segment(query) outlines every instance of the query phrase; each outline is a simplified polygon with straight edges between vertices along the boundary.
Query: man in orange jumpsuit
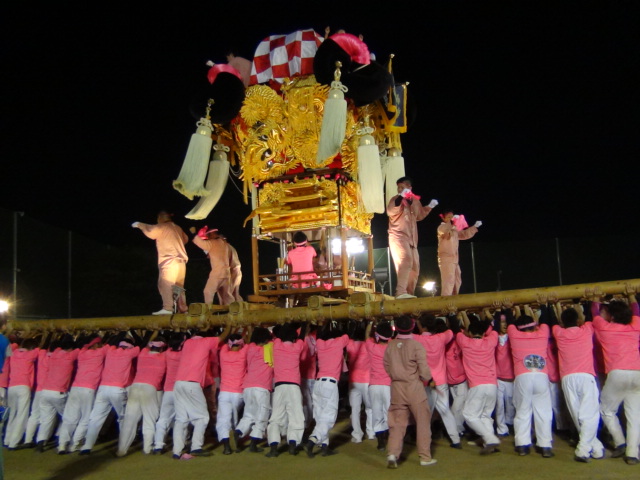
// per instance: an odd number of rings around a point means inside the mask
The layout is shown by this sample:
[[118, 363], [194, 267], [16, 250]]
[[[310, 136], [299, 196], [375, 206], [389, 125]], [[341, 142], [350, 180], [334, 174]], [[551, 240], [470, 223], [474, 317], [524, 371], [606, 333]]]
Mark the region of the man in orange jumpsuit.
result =
[[395, 295], [397, 299], [416, 298], [414, 293], [420, 270], [419, 256], [417, 251], [418, 243], [417, 221], [422, 221], [439, 202], [433, 199], [427, 206], [421, 205], [420, 197], [412, 193], [412, 183], [410, 177], [402, 177], [397, 180], [398, 194], [390, 199], [387, 209], [389, 220], [388, 236], [389, 240], [389, 246], [397, 274], [397, 282]]
[[188, 258], [185, 248], [188, 238], [184, 231], [172, 221], [172, 215], [166, 211], [159, 211], [157, 218], [157, 224], [153, 225], [139, 222], [134, 222], [131, 227], [140, 229], [148, 238], [155, 240], [158, 254], [158, 262], [159, 272], [158, 287], [163, 303], [163, 308], [152, 315], [161, 315], [174, 313], [173, 285], [180, 287], [182, 299], [177, 303], [181, 306], [180, 310], [186, 311], [186, 300], [184, 296], [184, 284], [186, 272], [186, 265]]

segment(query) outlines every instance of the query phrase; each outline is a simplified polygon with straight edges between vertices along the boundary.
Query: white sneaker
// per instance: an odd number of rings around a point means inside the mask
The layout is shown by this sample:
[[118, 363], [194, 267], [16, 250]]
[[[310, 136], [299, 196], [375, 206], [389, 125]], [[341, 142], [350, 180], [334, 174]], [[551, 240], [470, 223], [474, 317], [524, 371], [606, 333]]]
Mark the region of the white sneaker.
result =
[[387, 468], [393, 469], [397, 469], [398, 468], [397, 459], [395, 455], [388, 455], [387, 458]]
[[431, 460], [427, 461], [421, 460], [420, 463], [421, 466], [428, 466], [433, 465], [437, 463], [437, 460], [432, 458]]
[[165, 309], [162, 309], [158, 311], [152, 313], [152, 315], [172, 315], [173, 313], [173, 311]]
[[417, 298], [416, 296], [406, 293], [400, 295], [395, 297], [397, 299], [410, 299]]
[[352, 436], [351, 441], [353, 443], [359, 444], [357, 443], [362, 443], [362, 439], [354, 438]]

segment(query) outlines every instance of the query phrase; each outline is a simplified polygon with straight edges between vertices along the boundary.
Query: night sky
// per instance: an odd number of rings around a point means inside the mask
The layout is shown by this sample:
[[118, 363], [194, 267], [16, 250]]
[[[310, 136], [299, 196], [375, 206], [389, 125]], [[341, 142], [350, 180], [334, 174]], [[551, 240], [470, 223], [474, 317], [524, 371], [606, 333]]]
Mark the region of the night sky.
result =
[[[22, 211], [33, 218], [117, 245], [148, 243], [130, 224], [135, 220], [154, 224], [156, 211], [169, 208], [184, 228], [205, 223], [221, 229], [232, 241], [248, 241], [250, 230], [241, 226], [251, 209], [242, 203], [240, 180], [232, 178], [223, 197], [206, 222], [191, 222], [182, 217], [196, 204], [172, 189], [196, 123], [188, 108], [194, 89], [206, 79], [206, 61], [225, 62], [224, 52], [231, 47], [250, 60], [259, 41], [271, 34], [284, 34], [311, 27], [322, 35], [326, 26], [361, 35], [383, 65], [393, 52], [395, 81], [409, 83], [409, 101], [415, 120], [402, 138], [407, 174], [414, 178], [414, 191], [427, 200], [434, 198], [464, 214], [470, 223], [481, 219], [484, 224], [474, 242], [601, 235], [624, 229], [624, 234], [640, 234], [636, 221], [639, 144], [639, 10], [637, 2], [421, 2], [420, 13], [398, 2], [367, 1], [345, 10], [345, 2], [298, 2], [299, 8], [271, 2], [230, 2], [147, 8], [85, 3], [82, 7], [13, 5], [3, 7], [1, 186], [0, 207]], [[438, 218], [434, 213], [420, 224], [421, 245], [434, 245]], [[375, 247], [386, 247], [386, 215], [376, 215], [373, 222]]]

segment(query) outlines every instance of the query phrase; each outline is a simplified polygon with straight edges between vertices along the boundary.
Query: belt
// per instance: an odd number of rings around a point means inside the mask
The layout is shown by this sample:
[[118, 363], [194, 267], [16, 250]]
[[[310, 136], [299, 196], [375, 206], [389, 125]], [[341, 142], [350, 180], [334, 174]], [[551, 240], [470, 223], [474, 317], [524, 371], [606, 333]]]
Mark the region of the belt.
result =
[[336, 383], [337, 383], [335, 379], [328, 377], [324, 377], [317, 379], [320, 381], [328, 381], [335, 384]]

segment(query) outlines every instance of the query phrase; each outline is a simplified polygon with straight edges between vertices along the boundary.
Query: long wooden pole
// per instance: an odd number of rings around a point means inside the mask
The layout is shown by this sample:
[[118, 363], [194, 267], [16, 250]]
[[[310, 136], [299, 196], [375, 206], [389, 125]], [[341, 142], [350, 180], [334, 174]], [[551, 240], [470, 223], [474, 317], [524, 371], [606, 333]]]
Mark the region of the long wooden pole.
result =
[[347, 302], [338, 303], [334, 300], [319, 296], [309, 297], [307, 306], [290, 308], [277, 308], [271, 305], [253, 304], [239, 301], [225, 307], [202, 304], [190, 304], [188, 314], [97, 318], [38, 320], [8, 320], [8, 331], [75, 331], [79, 330], [96, 331], [104, 330], [149, 329], [205, 328], [209, 326], [231, 324], [236, 326], [251, 325], [273, 325], [296, 321], [316, 323], [326, 319], [338, 320], [383, 318], [407, 314], [433, 313], [438, 314], [448, 311], [479, 310], [505, 301], [517, 305], [537, 303], [542, 296], [557, 298], [561, 302], [585, 297], [587, 291], [595, 289], [603, 295], [625, 294], [627, 284], [640, 290], [640, 278], [606, 282], [470, 294], [442, 297], [425, 297], [413, 299], [397, 300], [387, 295], [358, 292], [351, 295]]

